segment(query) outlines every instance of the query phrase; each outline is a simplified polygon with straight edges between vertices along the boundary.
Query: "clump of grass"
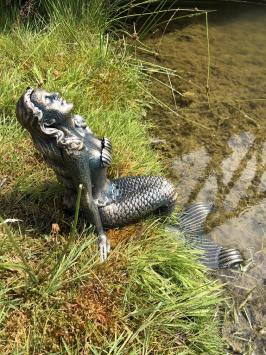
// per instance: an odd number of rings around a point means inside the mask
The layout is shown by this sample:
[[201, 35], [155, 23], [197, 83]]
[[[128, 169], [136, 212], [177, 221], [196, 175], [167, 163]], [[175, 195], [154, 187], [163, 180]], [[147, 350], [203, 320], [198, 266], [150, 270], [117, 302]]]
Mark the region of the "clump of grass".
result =
[[[0, 69], [3, 74], [1, 81], [0, 104], [3, 109], [0, 119], [0, 184], [0, 215], [5, 219], [15, 218], [21, 221], [12, 228], [5, 223], [0, 226], [0, 353], [26, 354], [49, 353], [57, 354], [100, 353], [112, 354], [137, 353], [220, 353], [222, 344], [218, 334], [218, 321], [216, 316], [216, 307], [219, 300], [218, 286], [207, 279], [203, 267], [197, 263], [195, 253], [186, 249], [181, 242], [166, 234], [155, 219], [108, 233], [115, 248], [106, 263], [100, 264], [95, 239], [91, 231], [80, 222], [76, 233], [77, 218], [71, 232], [72, 218], [63, 214], [61, 202], [62, 188], [56, 183], [53, 172], [44, 165], [40, 156], [35, 151], [26, 132], [22, 131], [15, 119], [15, 103], [28, 85], [59, 91], [76, 106], [76, 112], [85, 117], [89, 125], [97, 134], [110, 136], [114, 146], [114, 163], [110, 171], [110, 177], [138, 174], [160, 174], [161, 169], [154, 151], [149, 148], [146, 126], [142, 121], [148, 101], [144, 89], [143, 74], [133, 62], [123, 42], [116, 42], [105, 32], [108, 21], [106, 8], [98, 1], [90, 1], [96, 12], [89, 12], [92, 7], [83, 7], [78, 21], [69, 3], [61, 13], [59, 6], [50, 13], [49, 22], [39, 19], [35, 27], [30, 23], [17, 22], [17, 15], [13, 15], [14, 25], [0, 33]], [[54, 233], [50, 231], [51, 223], [57, 223], [61, 229]]]
[[[196, 354], [200, 351], [212, 354], [218, 353], [221, 349], [221, 342], [217, 332], [218, 320], [214, 315], [220, 292], [218, 286], [207, 280], [203, 269], [196, 261], [195, 253], [186, 249], [182, 243], [164, 232], [156, 222], [144, 224], [141, 236], [133, 237], [130, 243], [122, 243], [114, 250], [105, 264], [99, 264], [96, 257], [94, 240], [89, 238], [86, 230], [79, 236], [69, 252], [54, 270], [54, 264], [62, 252], [64, 244], [53, 245], [52, 250], [43, 244], [40, 254], [46, 256], [50, 249], [50, 254], [45, 266], [39, 256], [33, 255], [30, 260], [32, 269], [39, 270], [37, 285], [29, 282], [18, 270], [6, 271], [4, 279], [7, 284], [12, 284], [12, 288], [2, 295], [1, 302], [5, 302], [3, 310], [6, 314], [2, 321], [4, 325], [1, 336], [0, 348], [2, 352], [8, 352], [15, 349], [23, 353], [28, 348], [30, 353], [54, 352], [60, 354], [67, 346], [73, 354], [82, 350], [112, 354], [134, 352], [138, 353], [145, 349], [159, 353], [176, 351], [187, 353]], [[19, 236], [19, 241], [23, 240], [23, 250], [34, 252], [34, 248], [25, 247], [26, 236]]]

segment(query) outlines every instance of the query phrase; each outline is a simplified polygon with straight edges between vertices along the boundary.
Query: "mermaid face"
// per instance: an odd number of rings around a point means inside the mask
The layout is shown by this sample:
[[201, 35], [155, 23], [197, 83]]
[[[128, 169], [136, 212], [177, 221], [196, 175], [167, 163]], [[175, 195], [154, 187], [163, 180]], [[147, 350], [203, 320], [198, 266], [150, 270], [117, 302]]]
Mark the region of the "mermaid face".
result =
[[59, 93], [53, 92], [55, 93], [50, 93], [42, 89], [35, 89], [31, 94], [30, 98], [33, 104], [43, 111], [45, 119], [48, 124], [48, 121], [56, 119], [57, 123], [59, 123], [58, 121], [64, 120], [69, 121], [71, 116], [70, 114], [73, 108], [73, 104], [67, 102], [62, 98], [60, 97]]

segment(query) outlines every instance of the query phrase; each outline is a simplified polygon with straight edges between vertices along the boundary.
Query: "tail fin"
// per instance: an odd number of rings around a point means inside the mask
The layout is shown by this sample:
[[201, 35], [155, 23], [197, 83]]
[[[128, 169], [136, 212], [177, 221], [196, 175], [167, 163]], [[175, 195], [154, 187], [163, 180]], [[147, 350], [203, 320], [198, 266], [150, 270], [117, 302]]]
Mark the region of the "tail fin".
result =
[[211, 203], [207, 204], [199, 203], [195, 203], [190, 205], [183, 211], [183, 212], [180, 217], [180, 230], [186, 234], [187, 235], [192, 236], [196, 236], [196, 237], [203, 234], [204, 232], [204, 225], [209, 214], [213, 211], [215, 205]]
[[213, 210], [214, 206], [213, 204], [194, 203], [185, 209], [180, 218], [180, 222], [179, 226], [172, 226], [168, 229], [173, 231], [176, 230], [183, 232], [187, 242], [194, 247], [203, 251], [203, 254], [200, 259], [203, 264], [212, 269], [229, 268], [234, 268], [244, 261], [239, 251], [240, 250], [225, 248], [219, 245], [204, 236], [204, 225], [209, 213]]

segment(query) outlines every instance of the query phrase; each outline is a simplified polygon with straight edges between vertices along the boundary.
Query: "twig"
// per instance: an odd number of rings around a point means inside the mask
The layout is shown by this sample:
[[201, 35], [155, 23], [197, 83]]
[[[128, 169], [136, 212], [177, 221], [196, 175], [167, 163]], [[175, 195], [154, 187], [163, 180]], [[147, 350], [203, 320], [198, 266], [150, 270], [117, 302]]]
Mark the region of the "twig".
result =
[[175, 96], [174, 90], [170, 77], [169, 73], [167, 72], [168, 79], [170, 86], [173, 99], [176, 111], [177, 113], [178, 111], [177, 104]]

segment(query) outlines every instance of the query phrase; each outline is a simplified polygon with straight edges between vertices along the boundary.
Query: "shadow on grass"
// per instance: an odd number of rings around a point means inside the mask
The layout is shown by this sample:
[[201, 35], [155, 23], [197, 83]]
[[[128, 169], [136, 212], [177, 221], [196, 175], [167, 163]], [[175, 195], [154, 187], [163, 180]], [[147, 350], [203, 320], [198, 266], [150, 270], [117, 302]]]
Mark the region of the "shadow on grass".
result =
[[70, 225], [73, 220], [72, 215], [63, 209], [63, 188], [57, 183], [45, 182], [36, 187], [31, 187], [22, 191], [16, 188], [14, 191], [5, 193], [0, 193], [0, 214], [2, 218], [7, 219], [13, 218], [21, 220], [20, 226], [21, 232], [31, 236], [50, 233], [52, 224], [55, 223], [59, 224], [60, 230], [61, 232], [69, 233]]

